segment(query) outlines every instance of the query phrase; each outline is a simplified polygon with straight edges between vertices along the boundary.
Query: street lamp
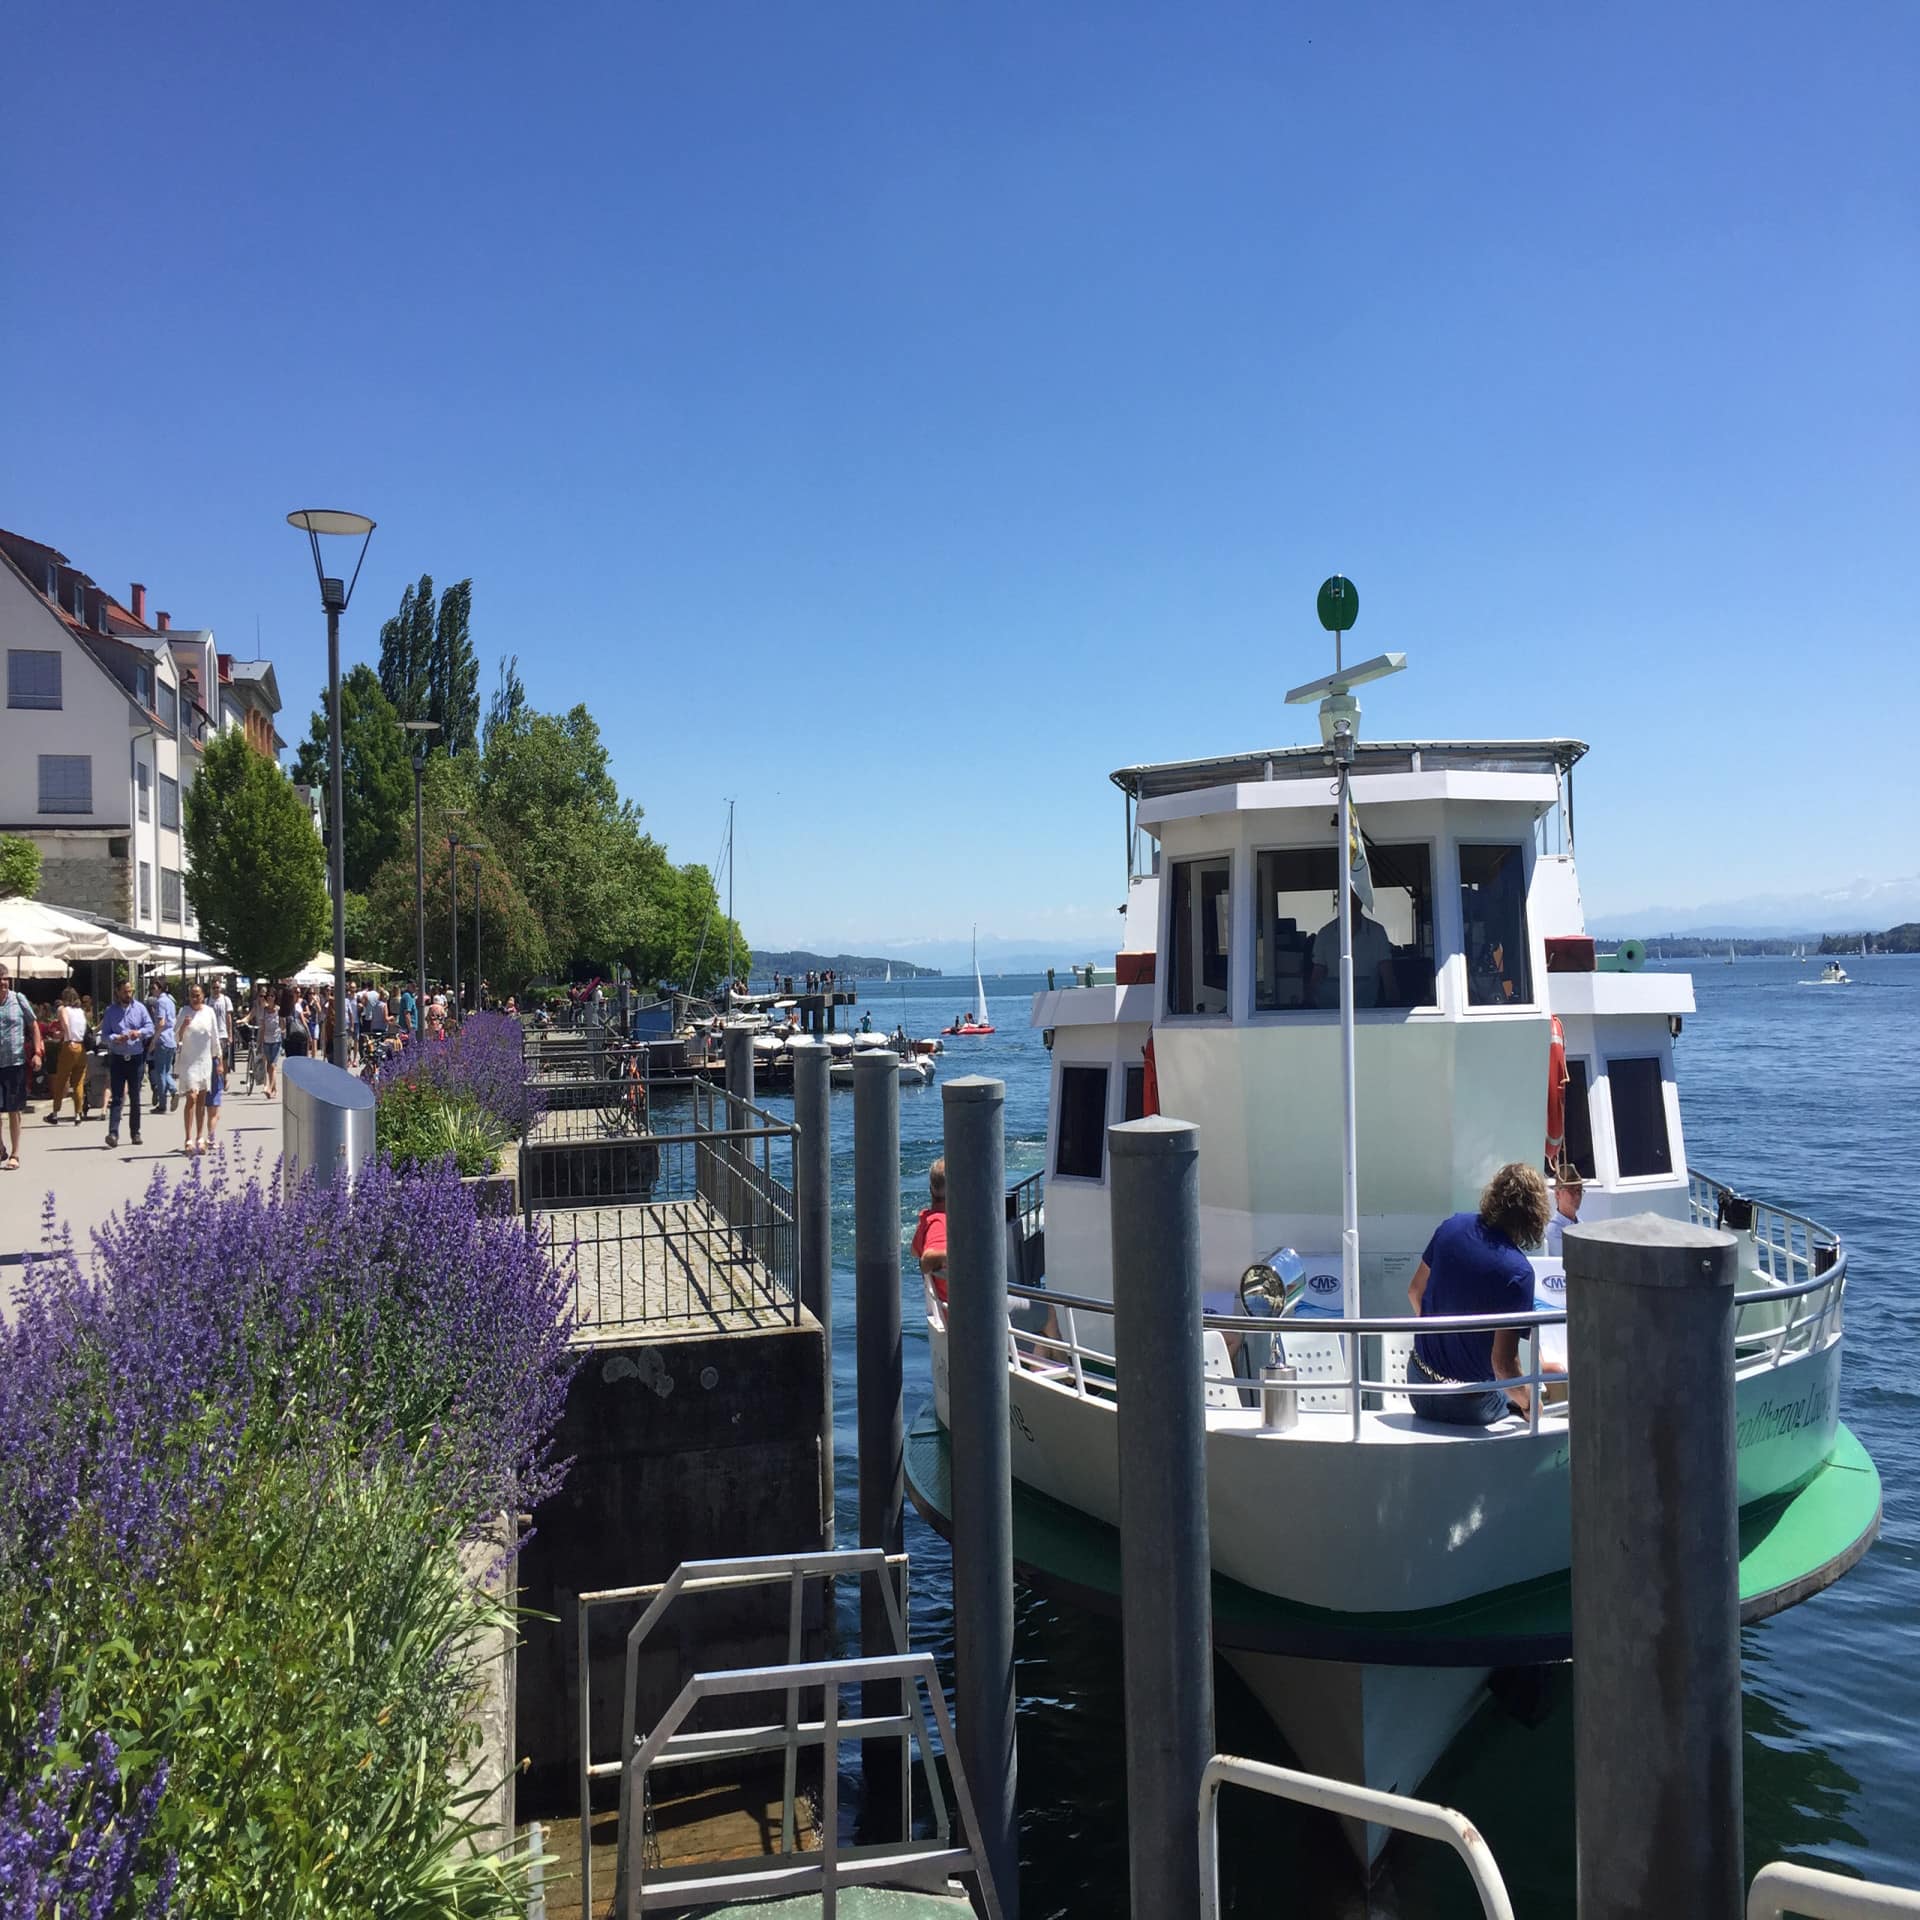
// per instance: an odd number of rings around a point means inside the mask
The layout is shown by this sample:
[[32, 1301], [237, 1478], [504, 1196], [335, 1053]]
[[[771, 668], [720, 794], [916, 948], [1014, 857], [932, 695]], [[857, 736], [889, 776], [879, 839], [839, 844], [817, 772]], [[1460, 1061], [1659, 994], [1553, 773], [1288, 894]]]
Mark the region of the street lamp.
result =
[[480, 853], [491, 850], [488, 843], [462, 842], [463, 847], [475, 855], [473, 866], [474, 918], [474, 1012], [482, 1012], [483, 971], [481, 961], [481, 891], [480, 884], [481, 868]]
[[[338, 510], [298, 510], [287, 515], [288, 523], [308, 533], [328, 627], [329, 717], [329, 786], [328, 809], [329, 875], [332, 899], [334, 994], [332, 1057], [335, 1066], [346, 1066], [345, 1006], [343, 789], [339, 657], [339, 620], [349, 603], [376, 522], [366, 516]], [[345, 581], [327, 574], [319, 545], [322, 537], [362, 538], [362, 546], [351, 578]]]
[[422, 788], [429, 743], [426, 735], [439, 730], [439, 723], [429, 720], [402, 721], [403, 728], [414, 735], [413, 765], [415, 794], [416, 862], [416, 996], [413, 1037], [417, 1045], [425, 1038], [425, 982], [424, 865], [422, 811]]
[[[456, 830], [450, 826], [447, 833], [449, 852], [451, 957], [451, 1009], [453, 1018], [458, 1021], [460, 1010], [458, 938], [458, 902], [457, 851], [460, 844]], [[451, 820], [465, 817], [465, 809], [449, 809], [446, 817]]]

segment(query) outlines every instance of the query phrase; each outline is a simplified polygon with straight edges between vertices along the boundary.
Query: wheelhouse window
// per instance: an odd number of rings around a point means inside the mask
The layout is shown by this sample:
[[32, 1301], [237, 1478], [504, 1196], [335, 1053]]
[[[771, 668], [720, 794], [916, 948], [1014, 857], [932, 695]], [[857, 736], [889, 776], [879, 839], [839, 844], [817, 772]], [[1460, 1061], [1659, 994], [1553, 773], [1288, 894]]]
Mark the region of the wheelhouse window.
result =
[[[1263, 851], [1256, 859], [1255, 1011], [1281, 1011], [1339, 1007], [1340, 926], [1334, 910], [1339, 878], [1337, 847], [1320, 847]], [[1367, 842], [1367, 865], [1372, 879], [1373, 905], [1359, 908], [1353, 923], [1355, 1005], [1364, 1008], [1411, 1008], [1435, 1005], [1434, 930], [1430, 851], [1425, 845], [1377, 845]]]
[[1106, 1067], [1065, 1066], [1062, 1070], [1059, 1109], [1059, 1122], [1054, 1172], [1059, 1176], [1099, 1180], [1103, 1172], [1108, 1076]]
[[1518, 846], [1460, 844], [1459, 850], [1462, 914], [1470, 1006], [1492, 1006], [1532, 1003], [1526, 910], [1524, 851]]
[[39, 812], [44, 813], [87, 814], [92, 812], [90, 755], [43, 755], [38, 756]]
[[1672, 1170], [1661, 1065], [1657, 1058], [1613, 1058], [1607, 1064], [1618, 1171], [1622, 1179], [1671, 1174]]
[[1569, 1059], [1567, 1063], [1568, 1081], [1565, 1097], [1563, 1153], [1585, 1181], [1596, 1179], [1589, 1099], [1589, 1065], [1584, 1059]]
[[1167, 1012], [1174, 1015], [1225, 1014], [1229, 1009], [1229, 961], [1231, 928], [1230, 859], [1224, 856], [1173, 862], [1169, 931], [1170, 956]]
[[62, 707], [61, 654], [56, 650], [22, 649], [9, 648], [8, 653], [8, 707], [17, 709], [58, 710]]

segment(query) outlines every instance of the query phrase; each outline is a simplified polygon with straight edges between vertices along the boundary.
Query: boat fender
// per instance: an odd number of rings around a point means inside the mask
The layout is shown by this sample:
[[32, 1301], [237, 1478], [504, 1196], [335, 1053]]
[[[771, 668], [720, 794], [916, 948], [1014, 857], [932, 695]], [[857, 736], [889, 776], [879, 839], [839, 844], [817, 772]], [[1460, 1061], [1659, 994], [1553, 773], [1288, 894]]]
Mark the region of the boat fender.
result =
[[1547, 1167], [1558, 1169], [1563, 1157], [1564, 1143], [1566, 1088], [1569, 1082], [1564, 1031], [1559, 1015], [1551, 1016], [1551, 1033], [1548, 1074], [1545, 1152]]

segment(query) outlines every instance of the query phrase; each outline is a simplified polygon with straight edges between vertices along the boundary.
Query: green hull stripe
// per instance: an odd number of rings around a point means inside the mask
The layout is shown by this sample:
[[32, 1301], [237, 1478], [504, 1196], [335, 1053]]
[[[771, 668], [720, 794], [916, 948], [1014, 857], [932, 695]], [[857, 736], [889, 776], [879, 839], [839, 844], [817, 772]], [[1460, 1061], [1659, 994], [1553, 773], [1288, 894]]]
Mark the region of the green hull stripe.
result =
[[[1337, 1613], [1265, 1595], [1216, 1572], [1213, 1581], [1215, 1643], [1222, 1648], [1391, 1664], [1496, 1666], [1566, 1660], [1571, 1654], [1571, 1583], [1566, 1572], [1435, 1609], [1401, 1613]], [[1740, 1518], [1740, 1595], [1743, 1622], [1762, 1619], [1823, 1590], [1858, 1561], [1879, 1531], [1881, 1498], [1879, 1473], [1858, 1439], [1842, 1424], [1827, 1462], [1800, 1489], [1742, 1510]], [[1116, 1530], [1017, 1482], [1014, 1487], [1014, 1552], [1017, 1572], [1026, 1584], [1099, 1612], [1118, 1613], [1120, 1541]], [[947, 1435], [928, 1405], [914, 1422], [906, 1447], [907, 1483], [916, 1506], [936, 1531], [950, 1538], [951, 1492]]]

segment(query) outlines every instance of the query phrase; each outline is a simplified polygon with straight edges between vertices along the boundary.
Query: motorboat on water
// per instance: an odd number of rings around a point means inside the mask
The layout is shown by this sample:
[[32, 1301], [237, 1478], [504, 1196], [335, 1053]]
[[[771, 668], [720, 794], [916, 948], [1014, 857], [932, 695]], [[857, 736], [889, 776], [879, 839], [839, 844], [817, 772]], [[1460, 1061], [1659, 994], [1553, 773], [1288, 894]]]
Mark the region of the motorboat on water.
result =
[[830, 1062], [828, 1070], [830, 1086], [851, 1087], [855, 1082], [855, 1059], [861, 1055], [892, 1050], [897, 1060], [899, 1081], [904, 1085], [930, 1085], [936, 1077], [937, 1063], [933, 1055], [917, 1049], [912, 1041], [898, 1046], [885, 1035], [873, 1035], [879, 1046], [861, 1046], [836, 1055]]
[[[1785, 1552], [1766, 1516], [1789, 1507], [1810, 1525], [1800, 1561], [1742, 1562], [1743, 1618], [1758, 1618], [1807, 1596], [1851, 1566], [1878, 1531], [1878, 1476], [1837, 1415], [1847, 1254], [1836, 1232], [1688, 1167], [1674, 1044], [1696, 1002], [1689, 974], [1596, 968], [1575, 868], [1571, 788], [1581, 741], [1360, 743], [1357, 671], [1301, 691], [1325, 693], [1318, 744], [1120, 770], [1130, 867], [1115, 982], [1036, 993], [1030, 1015], [1052, 1051], [1045, 1167], [1009, 1195], [1009, 1276], [1053, 1297], [1041, 1329], [1010, 1336], [1009, 1378], [1018, 1561], [1025, 1577], [1083, 1601], [1101, 1590], [1118, 1500], [1107, 1127], [1155, 1111], [1198, 1123], [1209, 1510], [1219, 1645], [1309, 1769], [1409, 1794], [1485, 1703], [1495, 1674], [1566, 1659], [1569, 1648], [1569, 1451], [1578, 1418], [1560, 1391], [1479, 1430], [1426, 1421], [1405, 1388], [1414, 1333], [1451, 1324], [1409, 1318], [1408, 1285], [1433, 1230], [1509, 1161], [1578, 1167], [1587, 1220], [1647, 1212], [1734, 1229], [1741, 1269], [1735, 1360], [1742, 1525]], [[944, 1307], [927, 1289], [934, 1399], [909, 1442], [908, 1481], [923, 1512], [940, 1526], [949, 1396]], [[1565, 1268], [1542, 1256], [1522, 1373], [1566, 1362]], [[1263, 1399], [1261, 1361], [1280, 1353], [1297, 1385]], [[1354, 1826], [1348, 1837], [1370, 1867], [1386, 1832]], [[1345, 969], [1338, 901], [1358, 897]], [[1021, 1535], [1021, 1499], [1043, 1494], [1033, 1535]], [[1088, 1538], [1060, 1549], [1062, 1506]]]
[[1823, 969], [1819, 979], [1822, 984], [1851, 984], [1850, 977], [1838, 960], [1829, 962]]

